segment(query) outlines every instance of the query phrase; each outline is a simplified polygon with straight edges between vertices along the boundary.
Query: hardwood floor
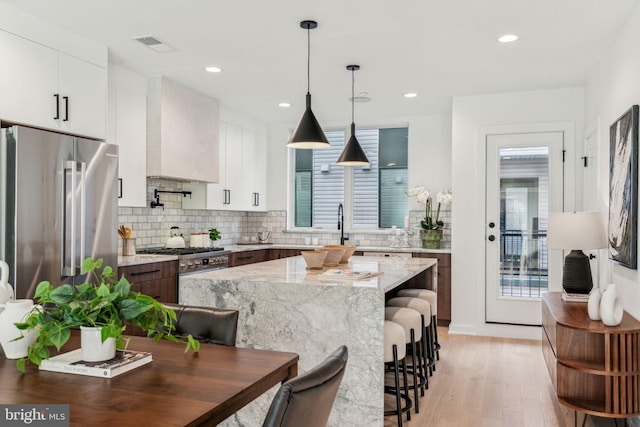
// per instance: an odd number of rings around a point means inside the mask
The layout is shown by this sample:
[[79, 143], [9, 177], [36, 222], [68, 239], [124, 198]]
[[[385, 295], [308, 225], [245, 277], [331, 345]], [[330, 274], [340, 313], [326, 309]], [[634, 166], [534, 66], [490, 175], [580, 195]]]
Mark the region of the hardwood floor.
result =
[[[430, 379], [430, 388], [420, 400], [420, 414], [411, 413], [411, 421], [406, 422], [406, 413], [403, 419], [403, 426], [418, 427], [569, 427], [574, 425], [574, 413], [557, 402], [542, 355], [540, 341], [535, 341], [455, 335], [448, 335], [448, 328], [438, 328], [439, 339], [442, 346], [436, 372]], [[614, 426], [613, 420], [589, 416], [584, 427]], [[384, 427], [397, 426], [396, 416], [386, 416]], [[385, 394], [385, 408], [392, 408], [393, 397]], [[582, 425], [583, 415], [578, 413], [578, 426]], [[625, 425], [621, 419], [617, 425]]]

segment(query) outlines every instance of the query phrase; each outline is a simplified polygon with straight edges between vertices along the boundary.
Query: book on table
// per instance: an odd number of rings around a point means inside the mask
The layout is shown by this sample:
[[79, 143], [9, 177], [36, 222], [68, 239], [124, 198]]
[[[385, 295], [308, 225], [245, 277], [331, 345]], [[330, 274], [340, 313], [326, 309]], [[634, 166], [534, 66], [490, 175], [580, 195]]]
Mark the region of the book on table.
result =
[[379, 276], [383, 274], [383, 272], [360, 271], [350, 270], [330, 269], [320, 274], [320, 276], [327, 278], [333, 279], [354, 280], [366, 280], [373, 277]]
[[562, 296], [563, 301], [570, 302], [588, 302], [589, 296], [589, 294], [568, 293], [565, 291], [563, 291]]
[[114, 358], [105, 361], [95, 362], [86, 362], [82, 360], [81, 348], [49, 358], [41, 361], [40, 370], [75, 374], [107, 378], [111, 378], [151, 362], [153, 360], [150, 352], [137, 351], [133, 350], [117, 350]]

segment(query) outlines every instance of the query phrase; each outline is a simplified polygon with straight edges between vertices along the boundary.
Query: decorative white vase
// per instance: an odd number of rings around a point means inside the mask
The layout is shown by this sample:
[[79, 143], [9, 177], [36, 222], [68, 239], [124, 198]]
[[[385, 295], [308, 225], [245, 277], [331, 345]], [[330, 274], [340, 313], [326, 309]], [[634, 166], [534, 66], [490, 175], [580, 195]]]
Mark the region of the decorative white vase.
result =
[[219, 242], [220, 244], [219, 240], [210, 240], [211, 244], [211, 247], [216, 248], [220, 247], [219, 246]]
[[[33, 300], [29, 299], [8, 300], [4, 305], [4, 309], [0, 314], [0, 343], [7, 359], [19, 359], [28, 356], [28, 347], [35, 342], [37, 333], [37, 328], [29, 331], [20, 331], [15, 325], [15, 323], [21, 323], [25, 321], [27, 317], [34, 307]], [[23, 335], [23, 339], [12, 341]]]
[[12, 300], [14, 295], [12, 286], [8, 283], [9, 275], [9, 265], [4, 261], [0, 260], [0, 268], [1, 272], [0, 277], [0, 305], [4, 304], [10, 300]]
[[589, 296], [587, 308], [589, 318], [596, 321], [601, 319], [600, 310], [600, 306], [602, 294], [601, 290], [598, 288], [593, 288]]
[[623, 307], [622, 302], [618, 294], [616, 284], [610, 284], [602, 294], [600, 305], [600, 315], [603, 323], [607, 326], [616, 326], [621, 323], [623, 315]]
[[93, 362], [109, 360], [115, 357], [116, 347], [115, 338], [109, 337], [103, 344], [101, 337], [101, 328], [97, 327], [87, 327], [81, 326], [81, 344], [82, 360], [86, 362]]

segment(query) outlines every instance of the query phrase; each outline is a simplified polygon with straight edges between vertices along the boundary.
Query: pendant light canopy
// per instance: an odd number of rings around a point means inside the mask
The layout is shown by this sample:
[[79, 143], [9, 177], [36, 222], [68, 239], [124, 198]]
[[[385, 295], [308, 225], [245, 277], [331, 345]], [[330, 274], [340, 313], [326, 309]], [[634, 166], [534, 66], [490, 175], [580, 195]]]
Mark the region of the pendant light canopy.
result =
[[345, 68], [352, 72], [352, 95], [351, 99], [352, 105], [352, 112], [351, 135], [340, 156], [336, 164], [343, 166], [365, 166], [370, 164], [367, 157], [360, 145], [355, 135], [354, 106], [355, 99], [354, 88], [354, 79], [355, 71], [360, 69], [360, 65], [349, 65]]
[[310, 78], [310, 30], [315, 29], [318, 25], [316, 21], [307, 20], [300, 22], [300, 27], [307, 30], [308, 40], [307, 71], [307, 79], [308, 85], [306, 97], [306, 109], [299, 123], [287, 145], [289, 147], [299, 149], [315, 149], [330, 148], [330, 144], [325, 135], [321, 127], [311, 109]]

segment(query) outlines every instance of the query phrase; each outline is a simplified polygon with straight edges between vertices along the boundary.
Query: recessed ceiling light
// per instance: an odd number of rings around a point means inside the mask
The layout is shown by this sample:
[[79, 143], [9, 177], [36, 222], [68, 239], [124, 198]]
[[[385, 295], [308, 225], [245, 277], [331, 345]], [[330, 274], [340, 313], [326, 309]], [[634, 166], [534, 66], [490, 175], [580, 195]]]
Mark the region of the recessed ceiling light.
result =
[[218, 67], [214, 66], [210, 66], [205, 68], [206, 71], [212, 73], [218, 73], [222, 71], [222, 69]]
[[282, 102], [278, 104], [278, 106], [283, 108], [287, 108], [291, 106], [291, 104], [287, 102]]
[[417, 93], [413, 92], [408, 92], [410, 93], [405, 93], [403, 96], [406, 98], [412, 98], [417, 97]]
[[519, 37], [517, 35], [513, 34], [507, 34], [498, 38], [498, 41], [502, 43], [508, 43], [516, 41]]

